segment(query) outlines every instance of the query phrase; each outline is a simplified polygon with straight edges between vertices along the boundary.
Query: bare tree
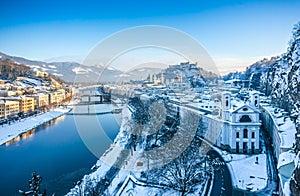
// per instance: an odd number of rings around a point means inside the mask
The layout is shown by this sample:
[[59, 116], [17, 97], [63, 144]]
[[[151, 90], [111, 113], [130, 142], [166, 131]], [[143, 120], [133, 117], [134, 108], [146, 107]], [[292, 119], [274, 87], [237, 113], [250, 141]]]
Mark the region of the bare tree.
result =
[[166, 119], [166, 108], [165, 108], [163, 103], [154, 102], [149, 108], [149, 113], [150, 117], [148, 131], [149, 134], [155, 134], [155, 140], [154, 145], [158, 145], [157, 144], [159, 133], [159, 131], [162, 127], [163, 126]]
[[212, 172], [212, 166], [209, 160], [206, 155], [200, 155], [202, 154], [191, 149], [195, 147], [190, 147], [177, 158], [161, 168], [157, 168], [146, 172], [147, 176], [147, 180], [149, 183], [153, 183], [167, 186], [168, 187], [180, 191], [182, 196], [192, 191], [195, 186], [204, 182], [209, 179]]
[[104, 193], [106, 189], [106, 186], [100, 182], [102, 181], [98, 182], [94, 180], [94, 181], [90, 179], [86, 182], [86, 194], [84, 195], [89, 196], [94, 196], [105, 195], [109, 195]]
[[[195, 185], [203, 183], [208, 180], [212, 171], [211, 163], [205, 154], [208, 150], [207, 151], [207, 146], [203, 146], [200, 138], [202, 129], [203, 128], [200, 117], [193, 112], [185, 111], [181, 118], [181, 123], [179, 127], [177, 127], [177, 136], [172, 138], [172, 145], [166, 145], [169, 146], [162, 151], [156, 151], [157, 154], [153, 154], [147, 155], [153, 159], [154, 159], [155, 155], [157, 159], [164, 159], [159, 161], [165, 164], [160, 168], [156, 168], [145, 172], [147, 179], [149, 183], [161, 184], [173, 189], [180, 191], [181, 195], [185, 195], [193, 190]], [[177, 155], [175, 159], [173, 155]]]

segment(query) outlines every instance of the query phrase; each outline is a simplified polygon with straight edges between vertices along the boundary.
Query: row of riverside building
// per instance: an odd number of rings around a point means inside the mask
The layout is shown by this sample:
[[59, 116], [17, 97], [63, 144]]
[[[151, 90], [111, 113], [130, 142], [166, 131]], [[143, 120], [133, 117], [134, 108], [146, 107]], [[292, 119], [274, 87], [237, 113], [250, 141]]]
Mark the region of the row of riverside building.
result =
[[74, 95], [75, 91], [72, 87], [68, 89], [59, 89], [51, 92], [26, 95], [18, 96], [10, 96], [0, 97], [0, 119], [3, 118], [8, 118], [15, 115], [19, 114], [21, 112], [24, 114], [35, 111], [37, 109], [41, 109], [47, 107], [53, 106], [54, 105], [58, 105], [62, 104], [65, 100], [69, 99]]

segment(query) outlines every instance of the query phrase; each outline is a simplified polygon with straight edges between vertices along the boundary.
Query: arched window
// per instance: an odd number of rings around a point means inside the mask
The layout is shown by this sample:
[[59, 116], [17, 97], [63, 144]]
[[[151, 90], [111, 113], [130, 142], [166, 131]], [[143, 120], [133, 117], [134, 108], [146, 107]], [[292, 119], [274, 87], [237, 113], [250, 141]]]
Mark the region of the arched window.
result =
[[247, 115], [243, 115], [240, 119], [240, 122], [252, 122], [251, 118]]

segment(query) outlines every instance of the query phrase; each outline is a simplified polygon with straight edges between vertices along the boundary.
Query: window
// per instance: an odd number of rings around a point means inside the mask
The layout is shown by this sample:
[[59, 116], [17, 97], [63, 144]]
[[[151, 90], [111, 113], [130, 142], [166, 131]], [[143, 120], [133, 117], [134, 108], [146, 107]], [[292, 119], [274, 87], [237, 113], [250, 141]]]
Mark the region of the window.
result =
[[230, 106], [229, 105], [229, 101], [227, 99], [226, 101], [226, 107]]
[[248, 131], [249, 130], [245, 129], [243, 131], [243, 136], [244, 138], [248, 138]]
[[236, 142], [236, 153], [239, 153], [239, 142]]
[[253, 154], [255, 151], [255, 143], [253, 142], [251, 142], [251, 150]]
[[252, 122], [251, 118], [247, 115], [243, 115], [240, 119], [240, 122]]
[[255, 138], [255, 132], [252, 132], [252, 138]]
[[239, 138], [239, 132], [236, 132], [236, 138]]
[[244, 111], [248, 111], [248, 108], [243, 108], [242, 110]]
[[257, 106], [258, 104], [258, 102], [259, 101], [255, 100], [255, 104], [253, 105]]
[[243, 153], [247, 153], [248, 147], [247, 142], [243, 142]]

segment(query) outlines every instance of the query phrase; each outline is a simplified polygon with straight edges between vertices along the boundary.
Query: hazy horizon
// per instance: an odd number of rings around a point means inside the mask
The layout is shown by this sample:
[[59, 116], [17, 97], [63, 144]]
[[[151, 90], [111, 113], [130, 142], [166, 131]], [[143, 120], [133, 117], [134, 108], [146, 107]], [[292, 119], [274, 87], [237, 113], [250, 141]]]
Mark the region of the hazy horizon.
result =
[[[242, 1], [236, 0], [228, 2], [220, 1], [191, 1], [187, 2], [179, 1], [131, 1], [125, 3], [117, 0], [111, 1], [88, 1], [64, 2], [54, 1], [42, 3], [38, 1], [32, 0], [23, 2], [11, 1], [2, 3], [3, 10], [0, 15], [3, 21], [0, 25], [0, 51], [13, 56], [18, 56], [33, 60], [43, 61], [65, 59], [69, 61], [82, 62], [92, 49], [100, 42], [111, 35], [125, 29], [143, 25], [156, 25], [170, 27], [186, 33], [203, 46], [216, 63], [220, 73], [223, 74], [234, 71], [240, 71], [255, 62], [262, 59], [280, 55], [286, 51], [293, 26], [300, 18], [299, 6], [300, 2], [292, 0], [286, 1], [275, 0], [255, 1]], [[176, 63], [176, 59], [164, 57], [166, 62]], [[153, 58], [163, 59], [158, 52]]]

